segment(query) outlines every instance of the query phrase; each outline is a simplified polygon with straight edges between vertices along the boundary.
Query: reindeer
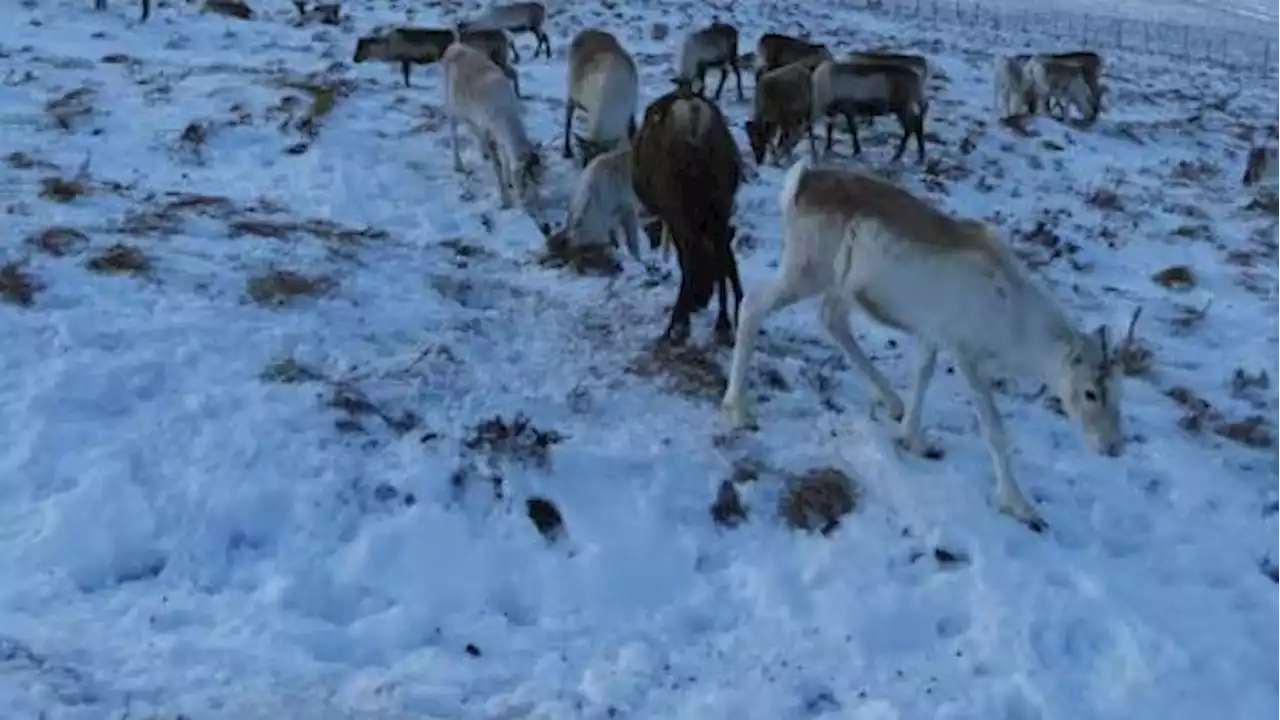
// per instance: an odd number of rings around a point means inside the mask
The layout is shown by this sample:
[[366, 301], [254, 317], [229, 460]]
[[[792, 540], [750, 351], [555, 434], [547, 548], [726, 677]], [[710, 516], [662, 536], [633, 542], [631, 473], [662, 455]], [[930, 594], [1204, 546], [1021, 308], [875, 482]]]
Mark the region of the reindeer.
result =
[[306, 7], [308, 0], [292, 0], [293, 4], [299, 15], [296, 25], [301, 26], [315, 23], [336, 26], [341, 23], [341, 5], [337, 3], [326, 3], [318, 4], [311, 8]]
[[[833, 125], [830, 117], [835, 114], [844, 115], [852, 140], [856, 156], [861, 150], [854, 119], [858, 115], [873, 117], [886, 114], [896, 115], [904, 131], [893, 160], [900, 159], [911, 136], [916, 136], [919, 163], [924, 161], [924, 119], [929, 106], [920, 74], [897, 64], [874, 64], [825, 61], [813, 72], [813, 119], [827, 118], [826, 151], [831, 150]], [[811, 133], [810, 138], [811, 157], [817, 157], [815, 142]]]
[[914, 72], [920, 77], [923, 87], [927, 88], [932, 76], [931, 73], [932, 69], [927, 59], [923, 55], [872, 51], [860, 51], [849, 54], [844, 61], [851, 64], [878, 65], [890, 64], [901, 66]]
[[[140, 0], [140, 8], [141, 12], [139, 21], [144, 22], [148, 20], [150, 14], [151, 6], [150, 0]], [[94, 0], [94, 8], [98, 11], [105, 11], [107, 8], [107, 0]]]
[[1099, 114], [1101, 95], [1096, 76], [1091, 75], [1097, 69], [1076, 60], [1060, 59], [1053, 55], [1033, 55], [1026, 63], [1025, 70], [1030, 79], [1038, 103], [1044, 103], [1046, 110], [1051, 110], [1053, 101], [1058, 101], [1059, 110], [1064, 118], [1068, 105], [1074, 105], [1085, 117], [1087, 123], [1093, 123]]
[[743, 176], [742, 160], [723, 113], [715, 103], [694, 92], [688, 82], [677, 82], [677, 87], [648, 105], [634, 143], [632, 174], [635, 193], [644, 206], [660, 219], [675, 246], [681, 269], [681, 286], [663, 339], [678, 344], [689, 336], [691, 314], [707, 305], [718, 286], [720, 303], [715, 329], [718, 341], [728, 342], [733, 334], [728, 315], [728, 291], [731, 284], [734, 294], [735, 320], [742, 290], [732, 246], [735, 232], [731, 224], [735, 196]]
[[1027, 68], [1032, 55], [998, 56], [995, 61], [995, 102], [998, 116], [1002, 121], [1037, 113], [1039, 103], [1035, 87]]
[[[546, 10], [542, 2], [525, 1], [492, 7], [480, 16], [459, 24], [459, 31], [487, 29], [492, 30], [502, 30], [515, 34], [528, 32], [534, 35], [537, 42], [532, 56], [537, 59], [540, 49], [545, 48], [547, 58], [551, 59], [551, 49], [549, 39], [544, 29]], [[520, 58], [513, 39], [510, 43], [513, 60], [518, 63]]]
[[1251, 147], [1246, 157], [1246, 165], [1241, 182], [1246, 187], [1254, 185], [1265, 180], [1269, 184], [1275, 185], [1277, 181], [1277, 148], [1264, 145]]
[[812, 89], [811, 72], [814, 65], [824, 61], [824, 56], [813, 53], [789, 65], [766, 72], [756, 84], [752, 116], [746, 121], [745, 128], [756, 164], [763, 164], [772, 141], [777, 134], [779, 139], [773, 148], [775, 162], [780, 162], [783, 148], [789, 156], [803, 133], [812, 138]]
[[722, 74], [713, 97], [719, 100], [730, 69], [734, 72], [737, 85], [738, 101], [744, 101], [738, 55], [739, 31], [734, 25], [714, 21], [710, 26], [688, 34], [679, 49], [676, 81], [688, 81], [691, 88], [700, 95], [705, 91], [705, 76], [709, 69], [718, 68]]
[[[778, 33], [765, 33], [759, 39], [756, 47], [754, 67], [757, 85], [766, 73], [814, 56], [824, 59], [831, 59], [831, 53], [825, 44], [813, 43], [805, 39]], [[813, 62], [814, 67], [819, 63]]]
[[636, 133], [635, 117], [639, 95], [638, 73], [633, 59], [611, 33], [597, 29], [584, 29], [575, 36], [569, 47], [569, 82], [565, 113], [563, 154], [565, 158], [573, 158], [570, 141], [574, 111], [579, 108], [588, 115], [588, 127], [585, 135], [573, 135], [584, 166], [596, 155], [614, 148], [625, 139], [630, 140]]
[[601, 246], [607, 242], [614, 247], [618, 247], [617, 230], [621, 230], [626, 247], [632, 257], [641, 262], [639, 246], [639, 214], [640, 202], [634, 191], [632, 177], [632, 149], [625, 145], [598, 155], [588, 163], [578, 179], [565, 226], [562, 232], [552, 238], [552, 242], [572, 247]]
[[512, 205], [512, 190], [525, 203], [541, 178], [542, 164], [538, 149], [529, 139], [521, 117], [520, 104], [512, 86], [501, 69], [482, 52], [463, 43], [454, 43], [445, 50], [441, 62], [444, 72], [445, 105], [450, 117], [450, 135], [455, 171], [464, 172], [458, 141], [458, 125], [461, 121], [469, 126], [479, 142], [482, 152], [493, 164], [500, 192], [501, 207], [508, 208]]
[[448, 47], [458, 40], [485, 53], [510, 81], [518, 97], [520, 97], [519, 78], [508, 57], [508, 38], [502, 30], [472, 30], [460, 32], [444, 28], [399, 27], [383, 33], [376, 33], [361, 37], [357, 41], [353, 61], [358, 64], [371, 60], [400, 63], [405, 86], [410, 87], [411, 68], [414, 64], [429, 65], [439, 61]]
[[[1001, 244], [990, 227], [980, 221], [954, 218], [896, 186], [860, 172], [815, 166], [805, 157], [787, 172], [779, 198], [785, 225], [781, 265], [775, 280], [748, 294], [743, 303], [723, 409], [734, 426], [746, 425], [745, 379], [758, 330], [768, 314], [807, 298], [821, 295], [821, 322], [854, 366], [868, 378], [900, 429], [900, 444], [911, 453], [933, 456], [920, 431], [923, 398], [933, 375], [939, 349], [949, 350], [974, 396], [995, 471], [994, 506], [1038, 531], [1047, 525], [1021, 491], [1010, 468], [1005, 428], [994, 402], [989, 373], [995, 369], [1042, 381], [1061, 398], [1066, 413], [1081, 426], [1088, 445], [1107, 456], [1123, 453], [1120, 359], [1132, 341], [1137, 312], [1119, 349], [1110, 347], [1105, 326], [1083, 332], [1031, 279], [1014, 254]], [[915, 386], [907, 406], [857, 344], [848, 322], [849, 310], [855, 307], [880, 324], [915, 337], [922, 348], [915, 367]]]
[[1100, 103], [1104, 90], [1100, 84], [1100, 77], [1103, 63], [1101, 58], [1096, 52], [1088, 51], [1076, 51], [1070, 52], [1044, 54], [1040, 57], [1047, 58], [1050, 62], [1072, 64], [1080, 68], [1083, 80], [1094, 99], [1093, 103], [1095, 110], [1100, 107]]

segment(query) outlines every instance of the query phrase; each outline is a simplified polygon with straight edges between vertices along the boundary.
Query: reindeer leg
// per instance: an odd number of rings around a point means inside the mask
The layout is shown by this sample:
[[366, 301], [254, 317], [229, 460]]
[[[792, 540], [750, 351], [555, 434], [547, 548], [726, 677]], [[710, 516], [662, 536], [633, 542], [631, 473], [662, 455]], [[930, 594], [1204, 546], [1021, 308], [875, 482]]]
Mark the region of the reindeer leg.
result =
[[917, 361], [914, 386], [907, 411], [901, 425], [900, 443], [907, 451], [922, 457], [939, 456], [938, 450], [925, 443], [920, 431], [924, 398], [935, 371], [938, 352], [937, 346], [926, 345], [921, 348]]
[[737, 88], [738, 102], [745, 102], [745, 97], [743, 91], [741, 73], [738, 62], [738, 58], [736, 54], [732, 61], [732, 67], [736, 82]]
[[853, 114], [846, 114], [845, 117], [849, 131], [852, 137], [853, 148], [855, 157], [861, 155], [861, 149], [856, 127], [856, 123]]
[[925, 158], [924, 121], [928, 108], [927, 103], [921, 107], [918, 114], [915, 119], [915, 124], [914, 128], [918, 150], [918, 162], [923, 165]]
[[[141, 9], [140, 22], [144, 22], [148, 20], [151, 10], [151, 0], [141, 0]], [[103, 5], [105, 8], [105, 0], [103, 0]]]
[[672, 308], [669, 323], [663, 335], [664, 340], [673, 345], [683, 344], [690, 334], [691, 301], [690, 297], [693, 291], [692, 274], [687, 266], [688, 260], [684, 247], [678, 242], [674, 242], [677, 258], [681, 273], [681, 282], [676, 301]]
[[826, 143], [824, 153], [828, 153], [831, 151], [833, 143], [833, 128], [834, 124], [830, 115], [826, 119]]
[[99, 11], [107, 9], [107, 5], [106, 0], [95, 0], [94, 5], [94, 9]]
[[520, 63], [521, 59], [515, 42], [514, 35], [509, 33], [508, 36], [508, 44], [512, 58], [512, 62], [516, 63]]
[[823, 326], [845, 353], [848, 358], [869, 380], [876, 390], [881, 400], [886, 406], [892, 419], [896, 422], [903, 418], [904, 409], [902, 400], [886, 378], [872, 363], [857, 343], [850, 329], [848, 320], [849, 308], [848, 302], [836, 291], [830, 291], [823, 298], [820, 314]]
[[626, 246], [629, 253], [637, 262], [643, 263], [640, 252], [638, 218], [636, 214], [633, 210], [626, 210], [621, 220], [622, 230]]
[[719, 68], [721, 76], [714, 94], [714, 99], [718, 101], [720, 99], [723, 88], [728, 78], [729, 71], [727, 67], [722, 64]]
[[899, 119], [901, 127], [903, 133], [892, 161], [897, 162], [904, 153], [909, 139], [913, 136], [914, 124], [909, 117], [904, 114], [900, 114]]
[[784, 257], [784, 263], [776, 278], [745, 296], [740, 307], [741, 317], [736, 331], [728, 384], [722, 403], [722, 409], [731, 427], [740, 428], [750, 424], [749, 413], [744, 396], [745, 378], [761, 325], [768, 316], [817, 293], [819, 287], [812, 277], [812, 273], [808, 273], [786, 262]]
[[489, 150], [490, 158], [498, 183], [500, 195], [500, 208], [505, 209], [510, 208], [514, 202], [511, 187], [515, 169], [508, 166], [497, 147], [490, 146]]
[[727, 269], [719, 262], [721, 258], [717, 258], [717, 264], [721, 266], [722, 270], [721, 276], [717, 283], [719, 303], [717, 318], [714, 327], [715, 340], [718, 344], [726, 346], [731, 345], [733, 338], [733, 327], [729, 319], [728, 309], [729, 297], [729, 285]]
[[569, 99], [566, 104], [564, 123], [563, 146], [563, 158], [570, 159], [574, 156], [571, 147], [571, 130], [575, 107], [574, 103]]
[[957, 366], [974, 394], [979, 419], [986, 436], [988, 448], [994, 467], [996, 479], [994, 503], [998, 510], [1013, 517], [1037, 532], [1042, 532], [1048, 525], [1025, 497], [1013, 476], [1008, 459], [1008, 443], [1003, 421], [995, 404], [990, 383], [978, 371], [976, 365], [965, 355], [961, 354], [956, 357]]
[[403, 79], [406, 87], [410, 87], [411, 62], [406, 60], [401, 62], [401, 67]]
[[452, 152], [453, 156], [454, 170], [460, 173], [466, 171], [462, 162], [459, 146], [458, 129], [459, 120], [455, 117], [450, 117], [450, 139]]

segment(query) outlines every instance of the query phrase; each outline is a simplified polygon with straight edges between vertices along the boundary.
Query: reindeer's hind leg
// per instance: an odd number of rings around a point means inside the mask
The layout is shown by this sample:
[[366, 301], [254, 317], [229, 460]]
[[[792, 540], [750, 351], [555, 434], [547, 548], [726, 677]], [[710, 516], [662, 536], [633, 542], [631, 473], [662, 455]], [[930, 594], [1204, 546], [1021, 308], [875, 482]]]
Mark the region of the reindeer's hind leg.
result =
[[521, 60], [515, 40], [514, 33], [509, 32], [507, 35], [507, 41], [511, 53], [512, 63], [520, 63]]
[[406, 87], [410, 87], [410, 78], [412, 63], [407, 60], [401, 62], [401, 67], [404, 83]]
[[848, 129], [852, 138], [852, 140], [854, 155], [857, 156], [861, 154], [861, 148], [856, 127], [855, 116], [851, 113], [847, 113], [845, 117]]
[[820, 314], [823, 326], [845, 353], [849, 360], [869, 379], [894, 420], [898, 421], [902, 419], [904, 411], [903, 402], [884, 375], [879, 371], [861, 349], [850, 330], [848, 321], [849, 305], [837, 289], [828, 292], [823, 298]]
[[965, 354], [956, 354], [957, 366], [973, 393], [980, 423], [986, 436], [989, 453], [993, 462], [996, 479], [994, 503], [998, 510], [1011, 516], [1038, 532], [1043, 531], [1048, 526], [1032, 505], [1028, 502], [1014, 478], [1008, 461], [1008, 443], [1003, 421], [995, 404], [990, 383], [978, 371], [974, 363]]
[[534, 57], [537, 57], [537, 50], [539, 46], [545, 49], [545, 55], [549, 60], [552, 56], [552, 52], [548, 36], [542, 28], [536, 26], [533, 31], [537, 39], [538, 44], [535, 48], [535, 53]]
[[736, 79], [738, 102], [745, 102], [745, 97], [743, 91], [742, 84], [741, 71], [739, 65], [739, 59], [736, 53], [731, 63], [732, 69]]
[[915, 380], [908, 408], [902, 422], [900, 439], [903, 446], [907, 451], [925, 457], [935, 454], [937, 450], [925, 444], [920, 431], [924, 398], [936, 369], [938, 349], [932, 345], [924, 345], [920, 350], [916, 365]]
[[681, 283], [675, 303], [672, 308], [668, 325], [663, 335], [664, 340], [672, 344], [682, 344], [690, 335], [691, 297], [693, 290], [693, 274], [688, 266], [690, 259], [681, 242], [675, 240], [674, 244], [681, 275]]
[[563, 143], [563, 157], [570, 160], [573, 156], [571, 145], [571, 130], [573, 118], [575, 110], [575, 106], [572, 100], [566, 100], [566, 106], [564, 122]]
[[148, 20], [151, 9], [151, 4], [150, 0], [141, 0], [141, 13], [139, 21], [144, 22]]
[[459, 120], [455, 117], [450, 117], [449, 123], [450, 127], [450, 143], [453, 156], [454, 170], [460, 173], [466, 171], [462, 162], [459, 146], [458, 129]]
[[718, 101], [721, 96], [723, 88], [726, 83], [728, 77], [729, 71], [728, 67], [725, 65], [720, 65], [719, 68], [721, 75], [713, 98]]

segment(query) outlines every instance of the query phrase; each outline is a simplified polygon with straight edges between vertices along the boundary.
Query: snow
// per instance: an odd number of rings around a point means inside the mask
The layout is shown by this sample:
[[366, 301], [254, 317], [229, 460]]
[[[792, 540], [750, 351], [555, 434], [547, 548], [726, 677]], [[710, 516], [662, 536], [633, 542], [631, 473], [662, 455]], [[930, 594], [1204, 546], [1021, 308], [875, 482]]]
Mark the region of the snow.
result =
[[[575, 172], [558, 151], [567, 38], [589, 23], [616, 30], [639, 59], [646, 102], [665, 90], [679, 31], [710, 18], [710, 6], [567, 3], [551, 15], [554, 60], [528, 59], [532, 38], [520, 37], [526, 120], [550, 167], [537, 216], [498, 211], [491, 173], [468, 137], [464, 177], [451, 170], [436, 68], [418, 68], [407, 90], [392, 67], [348, 63], [357, 33], [406, 19], [402, 9], [357, 5], [350, 28], [292, 28], [285, 3], [246, 23], [162, 5], [143, 26], [126, 0], [95, 14], [86, 0], [28, 2], [0, 32], [7, 68], [0, 98], [8, 160], [0, 169], [7, 224], [2, 256], [40, 284], [29, 307], [0, 302], [0, 705], [11, 718], [689, 718], [1024, 719], [1265, 717], [1277, 713], [1277, 549], [1275, 442], [1252, 448], [1216, 434], [1219, 423], [1259, 414], [1275, 435], [1276, 391], [1233, 386], [1232, 372], [1277, 374], [1276, 218], [1239, 185], [1250, 129], [1272, 122], [1275, 82], [1167, 60], [1108, 53], [1110, 105], [1092, 130], [1038, 118], [1023, 136], [991, 122], [990, 56], [1028, 41], [873, 18], [820, 5], [802, 11], [742, 0], [728, 12], [749, 39], [794, 20], [850, 49], [864, 41], [927, 52], [945, 76], [929, 115], [931, 169], [889, 165], [895, 121], [879, 119], [856, 162], [839, 134], [840, 161], [876, 167], [956, 213], [991, 218], [1081, 325], [1123, 325], [1135, 305], [1154, 369], [1126, 381], [1127, 454], [1095, 457], [1026, 383], [1011, 382], [999, 398], [1012, 435], [1014, 472], [1051, 527], [1037, 536], [990, 507], [991, 469], [968, 396], [955, 375], [941, 372], [929, 399], [925, 431], [946, 450], [939, 462], [901, 456], [864, 380], [848, 368], [806, 304], [769, 318], [748, 380], [762, 429], [729, 436], [717, 408], [730, 351], [710, 347], [712, 312], [694, 321], [695, 359], [675, 372], [651, 355], [677, 288], [673, 267], [656, 279], [630, 260], [613, 279], [541, 266], [539, 222], [561, 223]], [[773, 512], [786, 478], [822, 466], [846, 471], [860, 487], [859, 507], [828, 536], [789, 529]], [[747, 292], [771, 276], [778, 256], [780, 168], [763, 167], [738, 196], [739, 258]], [[465, 447], [480, 422], [519, 415], [558, 435], [543, 464]], [[329, 75], [352, 83], [303, 153], [289, 154], [309, 93], [283, 85], [341, 62]], [[274, 269], [329, 279], [329, 292], [273, 307], [249, 299], [247, 279]], [[854, 317], [859, 338], [899, 389], [910, 374], [909, 341]], [[737, 473], [749, 519], [732, 530], [713, 524], [708, 508], [721, 482]], [[139, 248], [151, 262], [146, 273], [96, 273], [88, 262], [117, 242]], [[92, 112], [59, 129], [44, 104], [82, 86], [95, 90]], [[547, 497], [564, 517], [563, 538], [545, 541], [525, 514], [527, 499]], [[86, 161], [90, 193], [62, 203], [40, 196], [42, 178], [72, 178]], [[1181, 385], [1216, 411], [1197, 431], [1167, 393]], [[59, 256], [24, 240], [54, 225], [84, 233]], [[1178, 263], [1194, 268], [1194, 288], [1167, 290], [1148, 278]], [[722, 103], [740, 131], [748, 109], [729, 84]], [[1050, 260], [1050, 231], [1078, 249]], [[203, 143], [180, 141], [190, 122], [205, 124]], [[650, 40], [655, 19], [676, 29], [667, 39]]]

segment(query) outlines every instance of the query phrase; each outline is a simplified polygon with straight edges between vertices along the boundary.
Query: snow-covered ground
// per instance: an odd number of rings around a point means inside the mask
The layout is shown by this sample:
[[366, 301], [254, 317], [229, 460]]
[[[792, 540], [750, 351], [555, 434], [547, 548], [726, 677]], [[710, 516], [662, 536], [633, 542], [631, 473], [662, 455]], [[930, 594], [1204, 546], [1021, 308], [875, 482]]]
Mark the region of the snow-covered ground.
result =
[[[643, 66], [645, 100], [664, 92], [678, 34], [711, 18], [711, 5], [573, 3], [552, 14], [553, 60], [528, 60], [532, 39], [520, 38], [526, 119], [551, 168], [538, 217], [498, 211], [491, 174], [470, 144], [464, 177], [450, 169], [437, 68], [419, 68], [409, 90], [390, 66], [349, 64], [357, 33], [407, 19], [402, 7], [355, 5], [351, 28], [292, 28], [286, 2], [247, 23], [165, 6], [139, 27], [129, 0], [95, 14], [88, 0], [38, 0], [13, 11], [0, 31], [4, 233], [0, 338], [0, 716], [7, 718], [506, 718], [1130, 720], [1274, 717], [1277, 710], [1276, 306], [1276, 209], [1239, 185], [1249, 133], [1275, 121], [1275, 80], [1237, 80], [1219, 70], [1110, 54], [1109, 109], [1090, 131], [1037, 119], [1023, 136], [991, 121], [990, 53], [1025, 45], [835, 12], [741, 0], [722, 14], [742, 24], [744, 41], [798, 21], [842, 50], [882, 44], [928, 53], [939, 65], [927, 167], [887, 165], [896, 123], [879, 119], [859, 161], [958, 213], [989, 218], [1082, 324], [1122, 326], [1136, 305], [1151, 367], [1126, 381], [1127, 455], [1095, 457], [1027, 382], [1009, 382], [999, 398], [1015, 442], [1014, 469], [1052, 527], [1038, 536], [990, 508], [991, 468], [966, 391], [951, 372], [938, 374], [925, 424], [946, 455], [937, 462], [901, 456], [883, 419], [872, 418], [870, 389], [825, 337], [809, 304], [770, 318], [750, 378], [761, 430], [727, 435], [718, 407], [729, 350], [709, 346], [712, 313], [697, 317], [690, 353], [653, 354], [677, 285], [630, 262], [616, 278], [583, 276], [540, 264], [540, 223], [561, 221], [574, 171], [557, 153], [568, 37], [589, 23], [615, 30]], [[778, 168], [764, 166], [738, 196], [739, 256], [748, 292], [771, 275], [779, 252]], [[846, 473], [858, 487], [856, 509], [828, 536], [790, 529], [775, 509], [789, 482], [820, 467]], [[910, 342], [854, 317], [863, 344], [899, 388], [908, 383]], [[708, 512], [722, 481], [735, 480], [748, 518], [730, 529]], [[314, 100], [337, 97], [310, 140], [298, 127]], [[528, 517], [548, 515], [539, 497], [555, 506], [564, 524], [548, 541]], [[729, 84], [723, 101], [738, 132], [748, 109]], [[1152, 281], [1171, 265], [1190, 269], [1189, 288]], [[436, 23], [434, 3], [409, 19]], [[674, 32], [651, 40], [659, 19]]]

